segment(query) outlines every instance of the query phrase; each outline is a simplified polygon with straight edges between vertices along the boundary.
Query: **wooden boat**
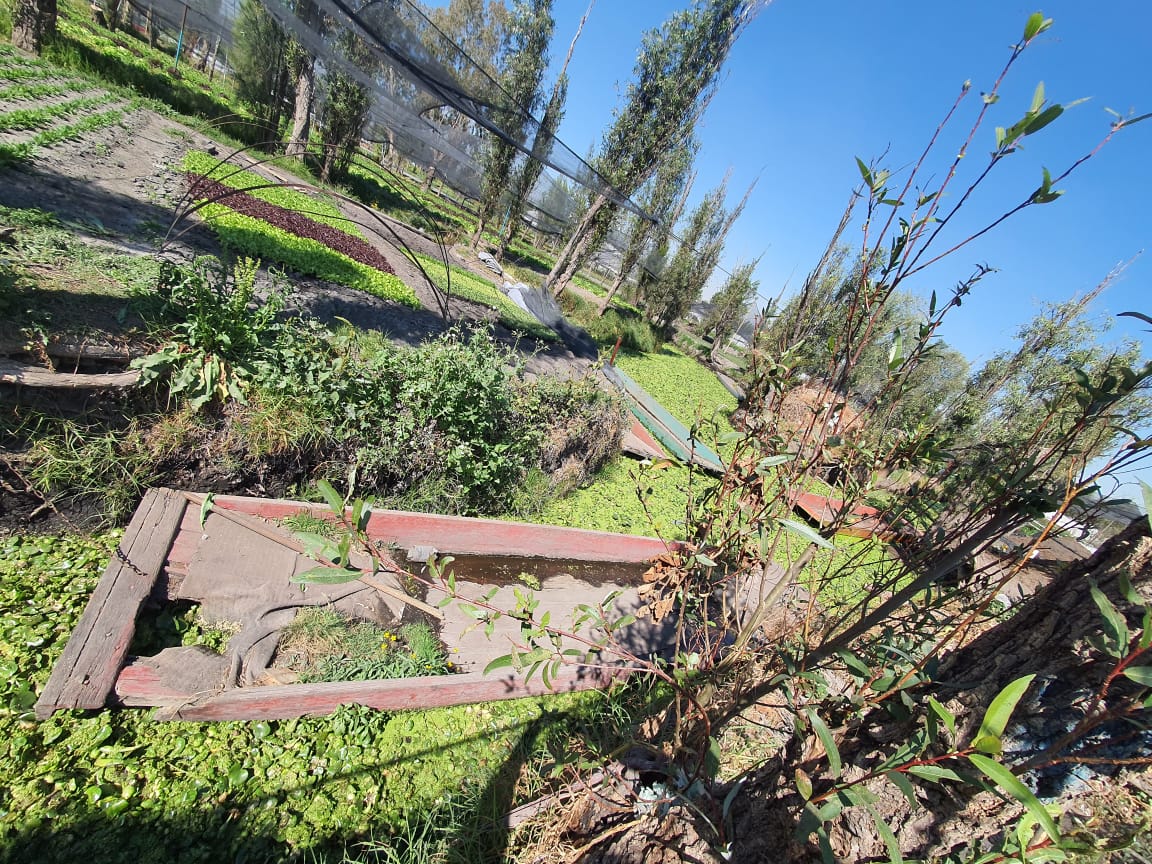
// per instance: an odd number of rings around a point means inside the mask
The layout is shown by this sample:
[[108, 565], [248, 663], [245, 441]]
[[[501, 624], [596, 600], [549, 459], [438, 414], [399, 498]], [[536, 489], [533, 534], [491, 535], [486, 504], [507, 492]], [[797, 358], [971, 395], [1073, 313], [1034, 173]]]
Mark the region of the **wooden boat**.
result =
[[606, 364], [603, 368], [603, 373], [621, 392], [634, 416], [668, 452], [683, 462], [691, 462], [716, 475], [723, 474], [725, 469], [720, 456], [702, 442], [692, 436], [690, 430], [674, 417], [632, 379], [614, 365]]
[[[217, 495], [207, 509], [200, 494], [155, 488], [146, 493], [40, 697], [35, 710], [41, 718], [61, 709], [142, 706], [159, 707], [158, 718], [193, 720], [270, 719], [329, 713], [345, 703], [390, 710], [433, 707], [603, 687], [629, 673], [629, 667], [609, 658], [563, 667], [548, 688], [539, 674], [531, 678], [507, 668], [484, 674], [488, 659], [508, 653], [508, 643], [519, 638], [520, 620], [504, 616], [490, 639], [457, 601], [439, 608], [434, 590], [422, 599], [412, 596], [403, 576], [377, 571], [349, 584], [347, 596], [358, 602], [384, 602], [398, 615], [436, 617], [444, 643], [460, 650], [461, 674], [375, 681], [243, 685], [238, 674], [284, 611], [277, 604], [292, 606], [344, 602], [335, 587], [291, 585], [291, 577], [317, 565], [280, 521], [294, 514], [332, 516], [323, 504]], [[539, 583], [537, 618], [550, 609], [555, 624], [580, 603], [597, 605], [610, 590], [622, 593], [606, 610], [610, 617], [634, 613], [642, 604], [636, 591], [651, 560], [669, 551], [670, 545], [656, 538], [492, 520], [380, 510], [373, 510], [366, 526], [371, 539], [386, 546], [399, 569], [418, 574], [431, 555], [452, 555], [457, 594], [474, 599], [495, 588], [494, 607], [511, 608], [522, 583]], [[258, 644], [224, 660], [203, 648], [172, 646], [151, 657], [129, 655], [140, 614], [147, 608], [182, 600], [250, 612], [230, 647], [252, 626]], [[635, 658], [664, 649], [671, 637], [666, 627], [642, 619], [621, 629], [621, 646]]]

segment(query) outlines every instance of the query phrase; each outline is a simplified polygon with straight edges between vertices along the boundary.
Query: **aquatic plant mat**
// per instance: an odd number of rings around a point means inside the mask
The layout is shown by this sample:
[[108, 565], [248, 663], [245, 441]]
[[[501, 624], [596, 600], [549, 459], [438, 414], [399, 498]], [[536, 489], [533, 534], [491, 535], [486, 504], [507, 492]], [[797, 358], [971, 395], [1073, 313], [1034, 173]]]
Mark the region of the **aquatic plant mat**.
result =
[[[441, 607], [435, 590], [421, 587], [403, 573], [419, 573], [431, 554], [452, 555], [458, 599], [475, 599], [495, 588], [494, 607], [512, 608], [514, 592], [529, 586], [554, 622], [567, 620], [579, 604], [599, 605], [610, 592], [620, 591], [610, 608], [617, 617], [632, 613], [642, 605], [636, 591], [653, 559], [670, 551], [663, 541], [652, 538], [520, 523], [382, 510], [372, 512], [367, 534], [396, 564], [397, 573], [367, 572], [358, 580], [332, 585], [297, 585], [291, 578], [317, 566], [282, 520], [324, 517], [327, 508], [303, 502], [220, 496], [205, 507], [203, 496], [169, 489], [151, 489], [140, 504], [35, 708], [39, 717], [67, 708], [156, 707], [158, 719], [207, 720], [272, 719], [332, 713], [339, 705], [356, 704], [387, 710], [428, 708], [604, 687], [629, 673], [628, 667], [610, 662], [565, 666], [546, 688], [542, 681], [505, 668], [484, 674], [488, 661], [507, 652], [519, 635], [520, 622], [509, 615], [499, 620], [490, 636], [456, 600]], [[334, 611], [349, 620], [395, 629], [419, 621], [429, 624], [449, 652], [454, 673], [371, 680], [281, 683], [292, 678], [276, 661], [281, 634], [303, 609]], [[231, 632], [222, 653], [202, 644], [176, 644], [143, 654], [140, 624], [152, 610], [196, 604], [200, 626]], [[642, 618], [615, 635], [628, 651], [644, 658], [673, 644], [669, 627]]]

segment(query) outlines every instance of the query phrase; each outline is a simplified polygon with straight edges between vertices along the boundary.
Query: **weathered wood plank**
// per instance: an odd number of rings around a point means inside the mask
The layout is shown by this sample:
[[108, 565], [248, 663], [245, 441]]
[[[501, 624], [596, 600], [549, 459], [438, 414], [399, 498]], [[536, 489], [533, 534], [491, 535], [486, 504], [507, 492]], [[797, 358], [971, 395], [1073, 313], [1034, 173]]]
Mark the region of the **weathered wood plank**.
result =
[[[367, 531], [373, 538], [408, 549], [419, 546], [432, 546], [443, 554], [512, 555], [569, 559], [583, 561], [642, 562], [667, 552], [670, 544], [656, 538], [506, 521], [374, 509]], [[324, 505], [286, 500], [257, 499], [234, 496], [216, 496], [214, 506], [279, 520], [302, 510], [309, 510], [321, 517], [329, 511]]]
[[[456, 675], [357, 682], [342, 682], [252, 687], [229, 690], [198, 704], [189, 704], [157, 716], [163, 719], [195, 721], [266, 720], [325, 715], [346, 704], [357, 704], [381, 710], [415, 710], [605, 688], [615, 681], [623, 679], [633, 671], [626, 668], [607, 669], [577, 667], [564, 669], [554, 681], [552, 689], [545, 687], [539, 675], [526, 682], [520, 674], [507, 674], [498, 678], [477, 673]], [[174, 693], [144, 673], [138, 674], [130, 666], [117, 682], [116, 695], [125, 704], [158, 704], [145, 700], [161, 698], [166, 705], [172, 706]]]
[[98, 373], [90, 374], [56, 373], [42, 367], [8, 360], [0, 360], [0, 382], [38, 388], [81, 389], [107, 389], [131, 387], [137, 383], [140, 374], [138, 370], [120, 373]]
[[143, 601], [147, 598], [167, 557], [170, 545], [179, 528], [186, 504], [181, 494], [170, 489], [152, 489], [146, 494], [125, 532], [117, 554], [109, 562], [36, 705], [36, 715], [44, 719], [57, 709], [75, 708], [96, 709], [103, 707], [113, 689], [135, 630], [136, 618]]

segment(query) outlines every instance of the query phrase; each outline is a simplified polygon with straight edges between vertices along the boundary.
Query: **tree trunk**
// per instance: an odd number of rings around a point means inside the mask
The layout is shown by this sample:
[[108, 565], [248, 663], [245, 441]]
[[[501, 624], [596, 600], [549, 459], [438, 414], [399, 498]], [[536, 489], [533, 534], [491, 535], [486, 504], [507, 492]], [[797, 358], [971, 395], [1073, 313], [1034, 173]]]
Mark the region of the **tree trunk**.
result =
[[57, 0], [17, 0], [13, 15], [12, 42], [16, 48], [40, 55], [43, 45], [56, 36]]
[[301, 63], [300, 73], [297, 79], [292, 130], [285, 151], [286, 156], [303, 158], [307, 150], [315, 88], [315, 59], [310, 56]]
[[598, 307], [598, 316], [603, 317], [610, 306], [619, 289], [623, 284], [625, 280], [626, 274], [623, 270], [620, 271], [609, 290], [606, 296], [601, 302]]
[[592, 251], [592, 245], [598, 233], [597, 224], [609, 202], [604, 196], [598, 196], [592, 203], [581, 219], [544, 282], [544, 287], [550, 288], [557, 297], [561, 295]]

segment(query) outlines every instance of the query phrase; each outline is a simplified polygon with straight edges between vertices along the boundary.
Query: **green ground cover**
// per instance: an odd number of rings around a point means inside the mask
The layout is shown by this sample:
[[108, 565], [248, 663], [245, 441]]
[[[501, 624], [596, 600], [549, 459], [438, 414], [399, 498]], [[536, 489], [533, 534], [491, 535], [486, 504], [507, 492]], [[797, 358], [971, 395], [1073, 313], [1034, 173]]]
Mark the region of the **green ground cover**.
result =
[[478, 860], [503, 842], [494, 818], [510, 804], [521, 764], [545, 770], [563, 756], [566, 724], [597, 739], [594, 727], [609, 698], [601, 694], [553, 697], [396, 715], [354, 707], [343, 708], [331, 717], [268, 722], [156, 723], [145, 710], [58, 713], [43, 723], [30, 722], [28, 713], [119, 536], [112, 532], [93, 537], [70, 535], [0, 539], [0, 758], [6, 781], [0, 789], [0, 836], [8, 861], [193, 862], [296, 860], [310, 849], [313, 861], [340, 860], [350, 838], [403, 833], [406, 822], [472, 822], [477, 836], [462, 846], [460, 860]]
[[737, 400], [727, 391], [713, 372], [695, 360], [670, 347], [666, 347], [657, 353], [645, 354], [619, 353], [615, 364], [633, 379], [671, 413], [678, 420], [690, 429], [702, 419], [706, 423], [715, 419], [718, 435], [732, 431], [729, 419], [737, 405]]

